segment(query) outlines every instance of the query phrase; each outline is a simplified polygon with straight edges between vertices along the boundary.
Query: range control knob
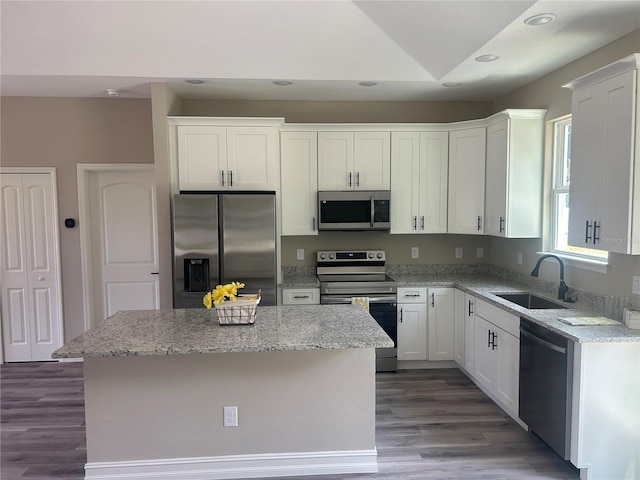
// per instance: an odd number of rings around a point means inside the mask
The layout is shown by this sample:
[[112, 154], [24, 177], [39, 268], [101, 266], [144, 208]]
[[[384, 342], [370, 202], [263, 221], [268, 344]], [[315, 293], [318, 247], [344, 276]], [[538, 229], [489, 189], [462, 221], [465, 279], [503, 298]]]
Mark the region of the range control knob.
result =
[[377, 258], [380, 259], [384, 256], [383, 255], [382, 252], [378, 252], [377, 254]]
[[325, 253], [321, 253], [320, 255], [320, 259], [322, 260], [326, 259], [326, 255]]
[[374, 257], [374, 253], [373, 252], [369, 252], [368, 254], [368, 258], [372, 258]]
[[329, 253], [329, 259], [333, 259], [335, 258], [335, 254], [333, 253]]

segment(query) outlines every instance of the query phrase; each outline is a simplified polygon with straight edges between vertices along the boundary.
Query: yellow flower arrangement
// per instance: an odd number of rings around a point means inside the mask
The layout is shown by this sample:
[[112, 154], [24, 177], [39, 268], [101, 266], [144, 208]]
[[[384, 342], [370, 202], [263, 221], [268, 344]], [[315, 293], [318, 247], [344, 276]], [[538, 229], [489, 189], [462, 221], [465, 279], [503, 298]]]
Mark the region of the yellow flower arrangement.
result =
[[217, 305], [221, 302], [228, 301], [236, 301], [238, 293], [237, 294], [238, 289], [245, 287], [245, 284], [240, 282], [233, 282], [223, 285], [218, 285], [213, 291], [209, 292], [204, 296], [203, 301], [204, 306], [208, 309], [212, 308], [212, 305]]

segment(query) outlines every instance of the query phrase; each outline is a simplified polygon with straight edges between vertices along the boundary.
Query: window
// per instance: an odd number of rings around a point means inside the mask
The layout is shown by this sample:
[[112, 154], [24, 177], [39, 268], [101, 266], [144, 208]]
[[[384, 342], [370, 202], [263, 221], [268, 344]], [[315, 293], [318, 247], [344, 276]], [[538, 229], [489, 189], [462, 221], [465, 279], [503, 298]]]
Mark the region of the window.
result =
[[553, 156], [554, 165], [553, 188], [552, 217], [552, 236], [550, 246], [554, 253], [565, 255], [578, 259], [590, 260], [600, 262], [607, 262], [609, 252], [572, 246], [568, 245], [569, 201], [570, 170], [571, 162], [571, 117], [566, 117], [554, 122], [554, 133]]

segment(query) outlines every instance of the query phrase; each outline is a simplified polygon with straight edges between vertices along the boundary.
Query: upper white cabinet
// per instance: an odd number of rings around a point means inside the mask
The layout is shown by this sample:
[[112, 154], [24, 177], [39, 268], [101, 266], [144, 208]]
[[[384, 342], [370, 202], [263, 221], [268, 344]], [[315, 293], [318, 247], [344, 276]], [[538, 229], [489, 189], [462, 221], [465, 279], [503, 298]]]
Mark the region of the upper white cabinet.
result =
[[316, 216], [317, 204], [317, 133], [312, 131], [296, 132], [282, 131], [280, 135], [281, 165], [281, 189], [282, 235], [318, 235]]
[[392, 132], [391, 143], [391, 224], [390, 233], [447, 233], [447, 227], [448, 132], [444, 131], [424, 132]]
[[640, 146], [638, 142], [640, 137], [638, 70], [640, 66], [640, 54], [634, 54], [565, 85], [573, 90], [572, 109], [572, 145], [568, 241], [570, 245], [627, 254], [640, 254], [640, 167]]
[[541, 234], [544, 116], [547, 110], [507, 110], [488, 118], [486, 152], [486, 197], [484, 234], [512, 238], [538, 238]]
[[221, 119], [190, 117], [170, 117], [169, 126], [175, 125], [175, 133], [171, 138], [175, 138], [178, 169], [178, 186], [180, 191], [197, 190], [263, 190], [276, 191], [279, 186], [279, 150], [278, 127], [282, 122], [276, 119], [254, 120], [244, 119], [245, 125], [237, 119]]
[[448, 204], [448, 232], [464, 234], [483, 234], [484, 230], [485, 165], [486, 127], [476, 127], [449, 131], [449, 181]]
[[378, 132], [318, 131], [318, 189], [339, 191], [348, 190], [390, 190], [390, 131]]

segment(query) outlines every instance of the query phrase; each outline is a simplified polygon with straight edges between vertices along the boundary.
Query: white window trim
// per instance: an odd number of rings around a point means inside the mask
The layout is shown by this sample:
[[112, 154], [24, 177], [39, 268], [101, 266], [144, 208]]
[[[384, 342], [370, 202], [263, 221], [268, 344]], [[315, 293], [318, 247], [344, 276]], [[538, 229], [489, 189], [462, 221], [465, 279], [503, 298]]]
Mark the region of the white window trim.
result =
[[553, 175], [551, 185], [550, 224], [549, 237], [546, 242], [549, 251], [535, 252], [541, 256], [547, 254], [552, 254], [560, 257], [567, 266], [600, 273], [607, 273], [609, 262], [607, 255], [607, 259], [592, 257], [587, 255], [573, 254], [564, 250], [555, 250], [555, 243], [557, 236], [557, 224], [556, 220], [557, 204], [557, 197], [556, 192], [562, 189], [556, 187], [557, 176], [561, 174], [561, 165], [556, 163], [557, 147], [556, 134], [557, 136], [557, 125], [571, 120], [572, 116], [570, 114], [551, 120], [552, 144], [551, 152], [552, 156]]

